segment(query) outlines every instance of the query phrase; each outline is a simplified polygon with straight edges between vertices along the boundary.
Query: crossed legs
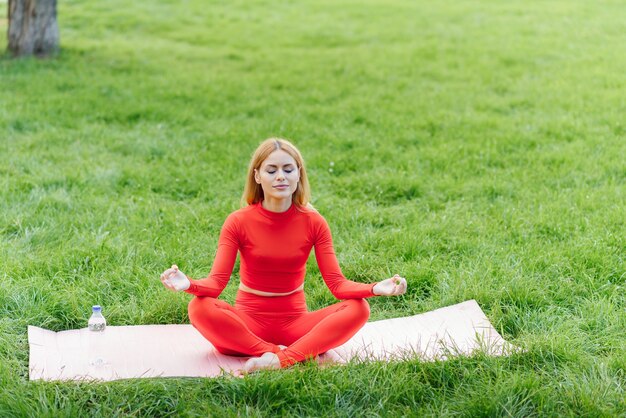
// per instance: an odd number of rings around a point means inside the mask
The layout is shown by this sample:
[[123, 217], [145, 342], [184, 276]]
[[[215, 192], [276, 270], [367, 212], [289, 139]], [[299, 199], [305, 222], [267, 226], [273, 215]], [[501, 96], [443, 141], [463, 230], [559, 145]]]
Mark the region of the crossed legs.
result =
[[[366, 323], [369, 316], [369, 304], [363, 299], [352, 299], [342, 301], [317, 311], [287, 314], [283, 312], [275, 314], [256, 314], [232, 306], [225, 302], [214, 298], [204, 297], [196, 297], [189, 303], [189, 315], [192, 325], [223, 354], [241, 356], [261, 356], [263, 364], [270, 362], [269, 367], [285, 367], [312, 357], [345, 343]], [[281, 350], [280, 344], [288, 347]]]
[[188, 311], [191, 324], [222, 354], [237, 356], [259, 356], [267, 352], [280, 352], [278, 345], [265, 341], [250, 330], [248, 325], [254, 322], [252, 318], [244, 312], [235, 308], [224, 301], [208, 297], [195, 297], [189, 304]]

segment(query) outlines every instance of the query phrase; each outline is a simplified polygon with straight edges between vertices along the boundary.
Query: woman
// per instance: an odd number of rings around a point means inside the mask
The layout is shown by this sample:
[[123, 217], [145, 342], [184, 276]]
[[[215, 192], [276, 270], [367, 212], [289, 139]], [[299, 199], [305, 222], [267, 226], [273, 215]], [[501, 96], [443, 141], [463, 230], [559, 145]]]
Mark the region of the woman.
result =
[[[216, 256], [209, 277], [194, 281], [185, 275], [174, 265], [161, 275], [161, 280], [167, 289], [184, 291], [196, 296], [189, 304], [189, 315], [192, 325], [224, 355], [253, 356], [244, 366], [245, 371], [286, 367], [323, 353], [348, 341], [369, 319], [369, 305], [364, 299], [376, 295], [394, 296], [406, 293], [407, 281], [397, 275], [377, 283], [365, 284], [347, 280], [341, 273], [333, 248], [330, 230], [325, 220], [309, 203], [310, 191], [304, 163], [300, 153], [291, 143], [283, 139], [272, 138], [263, 142], [253, 154], [242, 200], [243, 208], [234, 212], [227, 217], [220, 234]], [[307, 311], [303, 288], [307, 259], [313, 247], [322, 277], [333, 295], [343, 301], [314, 312]], [[240, 283], [234, 307], [217, 298], [229, 281], [238, 251], [241, 257], [240, 270]]]

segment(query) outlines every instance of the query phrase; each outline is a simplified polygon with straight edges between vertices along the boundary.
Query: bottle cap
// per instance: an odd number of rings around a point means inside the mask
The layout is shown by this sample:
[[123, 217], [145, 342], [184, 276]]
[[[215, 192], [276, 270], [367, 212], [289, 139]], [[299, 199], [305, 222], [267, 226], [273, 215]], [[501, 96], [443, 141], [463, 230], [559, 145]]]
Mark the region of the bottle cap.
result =
[[99, 305], [93, 305], [92, 310], [92, 311], [97, 312], [97, 311], [101, 311], [101, 306]]

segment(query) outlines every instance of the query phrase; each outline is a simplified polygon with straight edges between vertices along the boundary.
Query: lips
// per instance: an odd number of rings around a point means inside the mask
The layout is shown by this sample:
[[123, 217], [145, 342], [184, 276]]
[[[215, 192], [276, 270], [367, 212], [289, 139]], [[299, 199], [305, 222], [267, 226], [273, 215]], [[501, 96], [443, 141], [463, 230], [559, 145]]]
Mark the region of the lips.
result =
[[277, 186], [273, 186], [274, 188], [281, 189], [285, 189], [289, 187], [288, 185], [279, 185]]

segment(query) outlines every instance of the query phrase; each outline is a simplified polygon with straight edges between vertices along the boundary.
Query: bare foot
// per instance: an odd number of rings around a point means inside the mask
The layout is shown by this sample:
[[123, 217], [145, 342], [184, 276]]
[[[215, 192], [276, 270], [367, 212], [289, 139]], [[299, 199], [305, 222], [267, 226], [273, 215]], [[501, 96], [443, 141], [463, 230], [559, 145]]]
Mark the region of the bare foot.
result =
[[271, 352], [268, 352], [259, 357], [253, 357], [246, 361], [243, 368], [244, 372], [249, 373], [261, 370], [276, 369], [280, 369], [280, 361], [277, 355]]
[[322, 353], [315, 357], [316, 362], [321, 366], [325, 366], [329, 365], [342, 363], [343, 359], [332, 349]]

